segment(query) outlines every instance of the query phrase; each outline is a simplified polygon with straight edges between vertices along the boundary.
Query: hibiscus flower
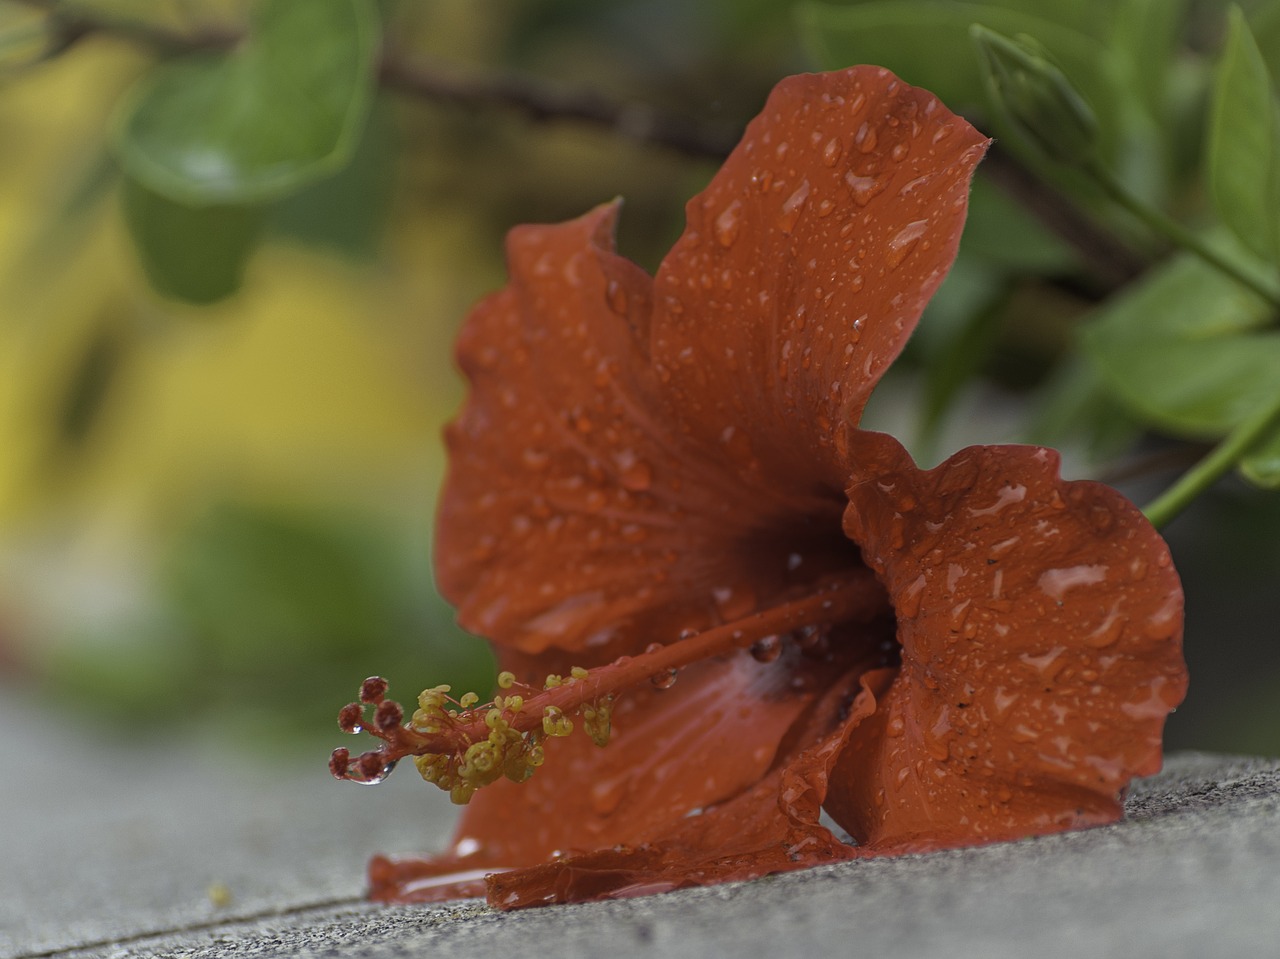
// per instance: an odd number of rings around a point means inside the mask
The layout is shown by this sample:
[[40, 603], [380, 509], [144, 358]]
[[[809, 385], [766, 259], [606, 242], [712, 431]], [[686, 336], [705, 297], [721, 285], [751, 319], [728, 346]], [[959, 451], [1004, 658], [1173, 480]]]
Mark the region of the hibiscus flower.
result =
[[[450, 851], [431, 859], [374, 858], [370, 878], [375, 898], [423, 900], [486, 892], [502, 907], [649, 893], [862, 857], [1016, 838], [1116, 820], [1129, 779], [1159, 769], [1163, 720], [1183, 696], [1182, 593], [1165, 544], [1132, 504], [1103, 484], [1062, 481], [1055, 452], [1031, 446], [976, 446], [922, 471], [893, 438], [857, 428], [865, 403], [952, 263], [965, 217], [969, 180], [989, 142], [930, 95], [873, 66], [783, 80], [708, 188], [687, 205], [688, 226], [653, 278], [614, 252], [615, 202], [565, 224], [515, 228], [507, 241], [510, 283], [474, 308], [458, 341], [458, 359], [472, 386], [465, 408], [447, 433], [451, 465], [438, 510], [437, 577], [464, 626], [494, 642], [503, 671], [493, 703], [426, 690], [409, 722], [378, 679], [340, 717], [345, 730], [366, 725], [385, 742], [357, 759], [339, 749], [331, 766], [344, 779], [377, 780], [403, 755], [467, 806]], [[852, 842], [818, 821], [824, 809]]]

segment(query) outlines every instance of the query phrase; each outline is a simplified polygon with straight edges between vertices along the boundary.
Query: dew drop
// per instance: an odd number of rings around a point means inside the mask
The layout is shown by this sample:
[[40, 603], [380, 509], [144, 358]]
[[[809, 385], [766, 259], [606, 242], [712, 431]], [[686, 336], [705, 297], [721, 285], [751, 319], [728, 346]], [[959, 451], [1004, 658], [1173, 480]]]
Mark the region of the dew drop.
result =
[[778, 220], [778, 227], [786, 234], [790, 234], [794, 228], [797, 221], [809, 196], [811, 187], [807, 178], [783, 203], [782, 210]]
[[549, 462], [550, 457], [547, 451], [530, 447], [525, 449], [522, 454], [522, 460], [525, 466], [534, 470], [541, 470], [546, 468]]
[[827, 217], [834, 209], [835, 205], [829, 198], [824, 198], [819, 203], [817, 207], [817, 213], [819, 217]]
[[908, 141], [901, 141], [892, 148], [890, 155], [893, 160], [899, 162], [905, 159], [909, 152], [910, 147]]
[[716, 219], [714, 229], [717, 240], [722, 246], [727, 248], [733, 245], [739, 234], [741, 223], [742, 204], [740, 200], [735, 200], [722, 211]]
[[772, 635], [761, 638], [750, 647], [750, 655], [758, 662], [765, 664], [773, 663], [780, 657], [782, 650], [782, 639], [777, 635]]
[[652, 484], [652, 471], [648, 464], [642, 461], [637, 461], [624, 469], [619, 475], [619, 480], [624, 489], [634, 492], [642, 492], [648, 490]]
[[745, 465], [753, 458], [753, 450], [750, 438], [746, 432], [730, 424], [721, 432], [720, 439], [726, 450], [736, 464]]
[[845, 180], [851, 191], [855, 203], [861, 207], [867, 206], [873, 198], [885, 189], [887, 181], [876, 176], [860, 176], [851, 171], [845, 174]]
[[926, 218], [908, 223], [889, 241], [886, 253], [886, 262], [891, 270], [898, 268], [914, 248], [917, 242], [927, 229], [929, 222]]
[[609, 280], [606, 289], [606, 296], [609, 307], [618, 315], [626, 316], [628, 308], [628, 297], [625, 290], [617, 280]]
[[712, 595], [719, 613], [725, 622], [733, 622], [742, 618], [757, 610], [757, 600], [755, 594], [750, 590], [741, 588], [737, 589], [730, 587], [719, 587], [712, 590]]
[[838, 137], [833, 137], [826, 144], [822, 152], [822, 158], [824, 163], [829, 167], [836, 165], [840, 158], [843, 151], [842, 145]]
[[670, 689], [677, 682], [678, 671], [673, 668], [655, 675], [650, 678], [651, 683], [656, 689], [663, 690]]
[[878, 135], [875, 128], [868, 122], [863, 121], [855, 135], [854, 141], [857, 148], [861, 153], [866, 154], [872, 152], [876, 147], [878, 140]]

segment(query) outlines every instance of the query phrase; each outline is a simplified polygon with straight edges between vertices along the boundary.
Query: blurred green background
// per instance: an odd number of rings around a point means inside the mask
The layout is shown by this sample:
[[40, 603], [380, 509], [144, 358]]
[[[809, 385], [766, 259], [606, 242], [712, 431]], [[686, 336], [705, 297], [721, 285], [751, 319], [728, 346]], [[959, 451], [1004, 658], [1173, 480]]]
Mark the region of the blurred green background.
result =
[[[682, 227], [682, 209], [780, 77], [802, 70], [881, 62], [996, 133], [967, 25], [1033, 36], [1085, 94], [1098, 117], [1100, 153], [1134, 193], [1207, 236], [1233, 221], [1210, 201], [1209, 121], [1231, 15], [1219, 0], [794, 3], [772, 0], [460, 0], [330, 3], [333, 25], [292, 23], [280, 0], [0, 0], [0, 675], [5, 693], [72, 714], [110, 737], [181, 727], [242, 745], [266, 724], [308, 756], [338, 743], [334, 715], [366, 674], [389, 675], [402, 696], [439, 681], [484, 691], [493, 677], [485, 645], [460, 633], [431, 583], [432, 502], [445, 465], [438, 434], [462, 397], [450, 343], [471, 302], [503, 282], [501, 238], [512, 224], [568, 219], [615, 195], [625, 196], [620, 248], [651, 270]], [[1110, 478], [1141, 504], [1159, 492], [1235, 421], [1196, 429], [1137, 400], [1107, 364], [1124, 297], [1181, 256], [1063, 166], [1035, 157], [1009, 129], [980, 173], [960, 261], [869, 415], [933, 462], [964, 443], [1033, 440], [1063, 447], [1070, 475]], [[1170, 747], [1280, 754], [1280, 496], [1229, 476], [1166, 530], [1188, 592], [1187, 646], [1193, 692], [1169, 724]], [[317, 84], [337, 111], [297, 130], [294, 106], [268, 96], [276, 71]], [[1273, 77], [1280, 65], [1280, 3], [1256, 1], [1242, 11]], [[228, 46], [249, 32], [257, 54], [228, 67]], [[365, 47], [342, 24], [349, 7], [374, 34]], [[1274, 309], [1239, 327], [1274, 341]], [[187, 179], [165, 177], [166, 156], [180, 154]], [[278, 132], [285, 161], [267, 156]]]

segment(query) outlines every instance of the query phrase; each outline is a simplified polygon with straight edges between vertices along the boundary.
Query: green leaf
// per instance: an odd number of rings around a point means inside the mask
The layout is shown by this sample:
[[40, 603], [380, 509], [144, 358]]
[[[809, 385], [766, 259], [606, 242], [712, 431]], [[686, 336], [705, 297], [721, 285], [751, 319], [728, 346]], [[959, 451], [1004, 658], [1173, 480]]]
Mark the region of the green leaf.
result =
[[1177, 435], [1199, 438], [1221, 437], [1275, 399], [1280, 365], [1280, 334], [1270, 325], [1271, 311], [1265, 302], [1190, 254], [1183, 254], [1112, 298], [1088, 326], [1081, 341], [1086, 354], [1099, 372], [1111, 393], [1146, 423]]
[[[1080, 266], [1079, 256], [1006, 192], [993, 184], [980, 167], [978, 177], [973, 181], [961, 245], [963, 254], [1010, 273], [1040, 275], [1060, 275], [1078, 270]], [[929, 308], [940, 298], [936, 295]]]
[[1142, 430], [1133, 415], [1114, 398], [1096, 367], [1078, 353], [1068, 355], [1061, 366], [1038, 393], [1032, 413], [1025, 427], [1023, 440], [1034, 444], [1081, 449], [1090, 463], [1099, 463], [1114, 458], [1130, 447]]
[[165, 197], [130, 179], [125, 181], [122, 198], [125, 219], [147, 277], [156, 290], [168, 296], [194, 303], [210, 303], [230, 295], [240, 286], [245, 265], [260, 233], [265, 216], [264, 207], [242, 205], [215, 205], [187, 206]]
[[372, 258], [376, 254], [391, 207], [395, 178], [396, 132], [392, 112], [387, 105], [375, 102], [365, 132], [350, 162], [335, 175], [308, 186], [278, 203], [272, 211], [270, 226], [271, 231], [314, 246], [326, 248], [350, 257]]
[[355, 149], [369, 107], [378, 34], [376, 14], [369, 0], [262, 0], [246, 43], [227, 56], [192, 58], [155, 70], [133, 94], [115, 125], [114, 148], [127, 173], [153, 192], [185, 205], [242, 205], [276, 199], [343, 168]]
[[1280, 430], [1277, 430], [1272, 436], [1253, 449], [1241, 462], [1241, 473], [1253, 484], [1267, 489], [1280, 490]]
[[0, 75], [21, 70], [38, 61], [48, 51], [53, 32], [50, 15], [42, 11], [3, 4], [0, 8]]
[[1207, 165], [1210, 188], [1217, 211], [1225, 223], [1250, 249], [1269, 262], [1280, 262], [1280, 116], [1267, 67], [1240, 9], [1234, 5], [1229, 12], [1227, 41], [1216, 80], [1210, 123]]
[[1176, 54], [1187, 16], [1189, 0], [1118, 0], [1115, 7], [1115, 26], [1108, 43], [1115, 54], [1115, 62], [1126, 83], [1133, 85], [1148, 114], [1153, 117], [1165, 117], [1170, 107], [1169, 70]]

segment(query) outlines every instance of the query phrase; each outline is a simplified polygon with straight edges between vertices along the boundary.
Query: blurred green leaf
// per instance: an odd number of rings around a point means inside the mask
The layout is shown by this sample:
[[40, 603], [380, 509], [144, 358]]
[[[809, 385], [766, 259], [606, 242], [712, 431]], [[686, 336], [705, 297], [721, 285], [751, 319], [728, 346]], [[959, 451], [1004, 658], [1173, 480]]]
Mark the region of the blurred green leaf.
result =
[[331, 249], [348, 256], [371, 257], [375, 255], [389, 214], [396, 177], [396, 150], [399, 145], [391, 109], [374, 104], [366, 129], [351, 160], [336, 174], [306, 187], [277, 203], [271, 214], [270, 227], [273, 231], [315, 246]]
[[1072, 272], [1080, 267], [1079, 258], [1074, 251], [1006, 193], [991, 182], [980, 165], [978, 175], [973, 182], [961, 246], [963, 254], [1010, 273], [1032, 275], [1054, 275]]
[[1267, 67], [1238, 6], [1229, 11], [1227, 41], [1217, 77], [1210, 123], [1207, 165], [1210, 187], [1218, 213], [1235, 234], [1254, 252], [1269, 262], [1280, 262], [1280, 116]]
[[1109, 44], [1115, 54], [1118, 68], [1139, 95], [1148, 115], [1157, 118], [1165, 117], [1170, 107], [1169, 72], [1186, 20], [1190, 0], [1118, 0], [1115, 4], [1115, 29], [1110, 33]]
[[1081, 344], [1113, 394], [1144, 421], [1174, 434], [1213, 438], [1225, 434], [1273, 398], [1280, 383], [1280, 332], [1264, 331], [1272, 317], [1267, 303], [1198, 259], [1185, 254], [1165, 264], [1112, 299], [1089, 324]]
[[1038, 395], [1038, 402], [1024, 432], [1025, 441], [1041, 445], [1082, 449], [1091, 463], [1103, 462], [1118, 455], [1131, 446], [1142, 429], [1132, 413], [1118, 402], [1096, 366], [1074, 352], [1053, 375]]
[[973, 269], [970, 263], [956, 262], [938, 294], [947, 296], [957, 314], [945, 335], [934, 339], [926, 362], [918, 444], [923, 458], [932, 460], [935, 444], [960, 391], [982, 371], [999, 336], [1006, 296], [1000, 277], [987, 270]]
[[126, 172], [154, 192], [188, 205], [239, 205], [275, 199], [341, 169], [355, 149], [370, 102], [378, 28], [375, 10], [367, 0], [262, 0], [244, 46], [227, 56], [192, 58], [160, 68], [144, 79], [116, 124], [114, 147]]
[[1280, 431], [1277, 431], [1271, 438], [1263, 442], [1244, 457], [1241, 463], [1241, 472], [1253, 484], [1267, 489], [1280, 490]]
[[245, 265], [260, 233], [266, 215], [263, 207], [240, 205], [187, 206], [160, 195], [129, 178], [123, 186], [122, 201], [125, 218], [145, 273], [155, 289], [168, 296], [194, 303], [211, 303], [227, 296], [239, 289]]
[[50, 18], [45, 12], [25, 7], [0, 3], [0, 77], [6, 72], [19, 70], [39, 60], [48, 50], [52, 34]]
[[203, 665], [202, 683], [212, 695], [237, 701], [276, 700], [275, 709], [305, 714], [322, 729], [367, 674], [381, 673], [413, 685], [405, 694], [439, 682], [487, 693], [493, 681], [492, 660], [484, 644], [451, 625], [452, 613], [431, 586], [425, 539], [420, 543], [380, 521], [348, 513], [226, 500], [192, 522], [178, 539], [165, 564], [165, 591], [171, 618], [182, 626]]

